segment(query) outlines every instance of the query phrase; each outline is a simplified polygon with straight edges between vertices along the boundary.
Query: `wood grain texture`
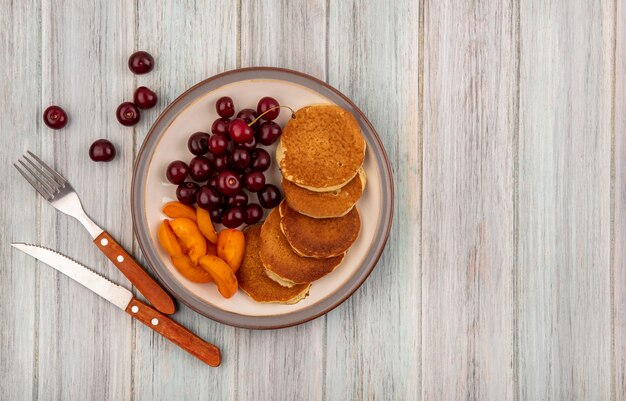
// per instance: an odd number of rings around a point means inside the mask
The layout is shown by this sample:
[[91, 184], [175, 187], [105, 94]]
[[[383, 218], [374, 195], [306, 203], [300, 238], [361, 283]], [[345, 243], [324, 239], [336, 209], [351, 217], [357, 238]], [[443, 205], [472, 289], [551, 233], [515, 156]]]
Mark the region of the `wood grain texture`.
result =
[[273, 0], [267, 1], [251, 0], [241, 2], [240, 31], [240, 67], [259, 66], [269, 66], [291, 68], [324, 79], [326, 72], [326, 2], [322, 0], [298, 0], [294, 1], [284, 0]]
[[519, 399], [574, 399], [607, 400], [611, 398], [610, 237], [610, 193], [613, 50], [613, 2], [568, 1], [521, 1], [520, 16], [520, 100], [518, 240], [519, 302]]
[[[125, 400], [344, 400], [348, 399], [441, 400], [626, 400], [626, 170], [626, 6], [622, 1], [504, 0], [485, 2], [414, 0], [328, 0], [106, 1], [0, 0], [0, 166], [0, 192], [6, 197], [0, 218], [0, 363], [0, 400], [116, 399]], [[67, 176], [80, 195], [88, 214], [145, 265], [132, 231], [129, 205], [131, 165], [151, 124], [165, 106], [194, 83], [227, 69], [259, 65], [293, 68], [325, 80], [353, 99], [377, 128], [389, 156], [395, 179], [396, 202], [391, 237], [377, 268], [352, 298], [328, 315], [294, 328], [266, 331], [235, 329], [214, 322], [179, 304], [174, 320], [222, 349], [222, 366], [212, 369], [73, 281], [9, 247], [10, 241], [38, 242], [67, 254], [129, 289], [130, 284], [95, 247], [80, 224], [43, 203], [9, 166], [28, 148]], [[120, 126], [114, 118], [115, 108], [143, 84], [157, 91], [160, 101], [133, 129]], [[97, 138], [109, 138], [119, 153], [111, 164], [93, 164], [87, 157], [88, 146]], [[71, 121], [65, 129], [53, 132], [41, 124], [42, 109], [56, 103], [67, 109]], [[128, 70], [126, 60], [134, 50], [147, 50], [156, 57], [156, 67], [150, 74], [135, 76]]]
[[[280, 330], [264, 331], [238, 330], [238, 360], [236, 400], [294, 400], [299, 399], [322, 400], [324, 384], [324, 358], [326, 317], [322, 317], [311, 322], [297, 327]], [[324, 0], [301, 1], [264, 1], [257, 0], [241, 2], [240, 67], [268, 65], [295, 69], [321, 78], [325, 76], [326, 5]]]
[[41, 55], [41, 43], [39, 37], [30, 33], [40, 31], [41, 23], [38, 1], [9, 2], [0, 2], [0, 109], [7, 113], [4, 118], [0, 118], [0, 134], [2, 145], [0, 149], [0, 165], [3, 171], [0, 177], [0, 192], [5, 199], [11, 195], [11, 201], [4, 201], [0, 215], [0, 294], [0, 319], [3, 323], [0, 327], [0, 398], [15, 401], [37, 398], [38, 310], [39, 291], [37, 285], [39, 267], [34, 259], [12, 248], [10, 242], [38, 242], [38, 200], [33, 189], [26, 183], [11, 165], [28, 149], [38, 153], [40, 149], [40, 131], [42, 110], [38, 101], [40, 95]]
[[[58, 103], [68, 112], [69, 125], [58, 132], [43, 127], [39, 133], [42, 143], [41, 157], [70, 181], [80, 197], [84, 208], [94, 221], [109, 231], [124, 246], [130, 246], [132, 237], [129, 210], [126, 206], [132, 163], [132, 131], [119, 125], [114, 116], [117, 105], [132, 95], [132, 77], [126, 65], [126, 58], [132, 49], [133, 9], [131, 3], [102, 1], [90, 2], [72, 1], [56, 2], [45, 0], [41, 2], [42, 16], [42, 44], [41, 107]], [[129, 399], [131, 385], [131, 321], [126, 314], [68, 278], [43, 265], [40, 270], [38, 382], [38, 393], [40, 399]], [[92, 239], [77, 220], [59, 213], [43, 201], [41, 207], [41, 243], [78, 260], [117, 283], [130, 287], [122, 274], [91, 244]], [[89, 145], [98, 138], [107, 138], [113, 142], [119, 152], [112, 163], [93, 164], [88, 158]]]
[[615, 400], [620, 401], [626, 400], [626, 4], [622, 1], [616, 1], [616, 32], [615, 77], [615, 86], [613, 158], [613, 203], [612, 270], [614, 307], [613, 308], [613, 335], [614, 347], [613, 351], [614, 371], [614, 385]]
[[363, 110], [375, 127], [383, 143], [390, 161], [395, 181], [394, 221], [386, 249], [377, 266], [363, 286], [344, 304], [327, 316], [324, 398], [328, 400], [369, 399], [374, 400], [397, 399], [415, 400], [420, 398], [421, 341], [420, 228], [421, 146], [419, 132], [419, 9], [418, 1], [389, 2], [388, 1], [330, 1], [328, 43], [328, 82], [348, 96]]
[[512, 294], [514, 238], [513, 200], [514, 190], [514, 149], [517, 69], [516, 64], [515, 7], [511, 1], [476, 2], [454, 1], [450, 2], [426, 1], [424, 12], [423, 178], [422, 331], [422, 400], [513, 400], [513, 298]]
[[[135, 29], [136, 39], [134, 50], [145, 50], [152, 54], [156, 61], [155, 69], [151, 73], [135, 77], [136, 86], [145, 85], [155, 90], [160, 99], [156, 107], [142, 115], [142, 120], [135, 128], [134, 133], [136, 153], [152, 123], [166, 106], [189, 87], [202, 80], [216, 74], [236, 67], [237, 47], [237, 11], [236, 2], [225, 0], [207, 2], [170, 0], [157, 2], [141, 0], [137, 2]], [[134, 400], [224, 400], [235, 399], [237, 356], [236, 330], [205, 318], [179, 303], [178, 311], [171, 317], [201, 338], [218, 346], [222, 351], [222, 365], [216, 369], [209, 367], [148, 328], [138, 325], [134, 328], [135, 353], [133, 363], [133, 386], [132, 395]], [[136, 244], [134, 252], [140, 263], [145, 263]], [[208, 121], [206, 130], [209, 131], [212, 122]]]

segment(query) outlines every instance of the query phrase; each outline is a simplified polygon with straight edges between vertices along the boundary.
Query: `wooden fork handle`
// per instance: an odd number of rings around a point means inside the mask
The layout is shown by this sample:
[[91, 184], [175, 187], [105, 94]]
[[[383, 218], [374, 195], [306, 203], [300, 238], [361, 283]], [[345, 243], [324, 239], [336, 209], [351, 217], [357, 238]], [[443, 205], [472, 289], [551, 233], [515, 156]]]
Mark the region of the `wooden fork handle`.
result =
[[219, 348], [212, 344], [206, 342], [189, 331], [184, 327], [138, 300], [133, 298], [126, 308], [126, 312], [147, 326], [151, 328], [208, 365], [215, 367], [219, 366], [221, 362], [221, 356]]
[[173, 299], [168, 294], [123, 248], [104, 230], [94, 241], [96, 245], [107, 257], [128, 279], [137, 289], [156, 309], [165, 314], [171, 314], [175, 312], [175, 307]]

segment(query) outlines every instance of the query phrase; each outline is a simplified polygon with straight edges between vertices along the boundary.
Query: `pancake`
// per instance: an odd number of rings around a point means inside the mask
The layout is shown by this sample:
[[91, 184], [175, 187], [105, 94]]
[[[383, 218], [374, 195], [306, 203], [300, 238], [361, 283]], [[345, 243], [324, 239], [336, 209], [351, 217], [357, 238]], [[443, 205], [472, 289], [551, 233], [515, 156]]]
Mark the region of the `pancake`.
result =
[[293, 250], [287, 241], [280, 227], [280, 214], [278, 208], [274, 208], [271, 212], [261, 228], [261, 245], [259, 255], [268, 276], [272, 279], [283, 285], [292, 286], [296, 284], [309, 283], [322, 277], [331, 272], [340, 264], [343, 259], [344, 255], [325, 259], [320, 259], [308, 258], [297, 255]]
[[294, 251], [298, 255], [311, 258], [328, 258], [344, 254], [357, 239], [361, 225], [359, 214], [356, 208], [352, 208], [349, 213], [342, 217], [325, 219], [315, 219], [301, 214], [290, 208], [284, 200], [279, 207], [281, 219], [281, 228], [286, 239]]
[[365, 154], [366, 144], [357, 121], [351, 113], [335, 105], [316, 105], [302, 108], [295, 113], [295, 118], [290, 119], [284, 128], [281, 137], [276, 153], [276, 159], [284, 178], [299, 186], [315, 192], [326, 192], [336, 190], [344, 186], [354, 178], [363, 163]]
[[305, 298], [308, 293], [310, 287], [310, 283], [301, 284], [295, 285], [290, 288], [285, 287], [275, 282], [266, 275], [265, 270], [259, 256], [261, 224], [257, 224], [247, 227], [243, 230], [245, 238], [246, 247], [243, 261], [236, 274], [238, 281], [239, 287], [255, 301], [265, 303], [275, 303], [294, 304]]
[[346, 185], [338, 190], [327, 192], [314, 192], [298, 186], [285, 179], [282, 180], [282, 186], [286, 201], [290, 207], [301, 214], [314, 218], [332, 218], [341, 217], [347, 214], [354, 206], [361, 196], [366, 184], [366, 177], [364, 169], [361, 168], [356, 176]]

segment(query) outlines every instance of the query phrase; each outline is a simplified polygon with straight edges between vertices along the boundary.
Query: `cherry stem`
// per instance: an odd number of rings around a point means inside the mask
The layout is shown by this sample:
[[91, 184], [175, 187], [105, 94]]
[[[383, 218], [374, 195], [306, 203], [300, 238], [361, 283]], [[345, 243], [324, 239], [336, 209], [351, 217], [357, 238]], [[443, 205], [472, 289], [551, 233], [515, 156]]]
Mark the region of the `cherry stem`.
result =
[[280, 105], [269, 109], [264, 112], [251, 122], [247, 125], [250, 127], [260, 119], [262, 118], [262, 116], [268, 113], [273, 110], [280, 108], [285, 108], [289, 109], [292, 113], [292, 114], [291, 118], [295, 119], [296, 117], [295, 112], [291, 107], [282, 105]]

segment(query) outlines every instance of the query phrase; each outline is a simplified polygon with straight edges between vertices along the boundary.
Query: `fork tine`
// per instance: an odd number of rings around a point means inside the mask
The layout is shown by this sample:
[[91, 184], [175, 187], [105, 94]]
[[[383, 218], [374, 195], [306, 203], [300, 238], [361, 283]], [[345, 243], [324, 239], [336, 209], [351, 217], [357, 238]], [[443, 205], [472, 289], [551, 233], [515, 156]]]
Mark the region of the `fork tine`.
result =
[[39, 194], [47, 200], [51, 199], [51, 195], [46, 192], [44, 194], [44, 190], [40, 188], [37, 181], [35, 181], [27, 174], [21, 169], [19, 167], [17, 164], [13, 164], [14, 166], [18, 171], [31, 185]]
[[[44, 171], [25, 155], [24, 159], [36, 170], [38, 174], [34, 175], [38, 181], [42, 182], [49, 186], [53, 193], [60, 189], [61, 185], [57, 183], [54, 179], [48, 172]], [[18, 161], [23, 164], [21, 160]]]
[[44, 180], [43, 180], [21, 160], [18, 160], [18, 161], [24, 169], [30, 173], [30, 176], [49, 193], [53, 196], [56, 192], [58, 190], [49, 183]]
[[36, 155], [29, 151], [27, 151], [28, 154], [41, 164], [43, 168], [44, 168], [54, 176], [56, 181], [60, 184], [62, 185], [66, 185], [68, 183], [67, 180], [53, 169], [51, 168], [38, 157]]

